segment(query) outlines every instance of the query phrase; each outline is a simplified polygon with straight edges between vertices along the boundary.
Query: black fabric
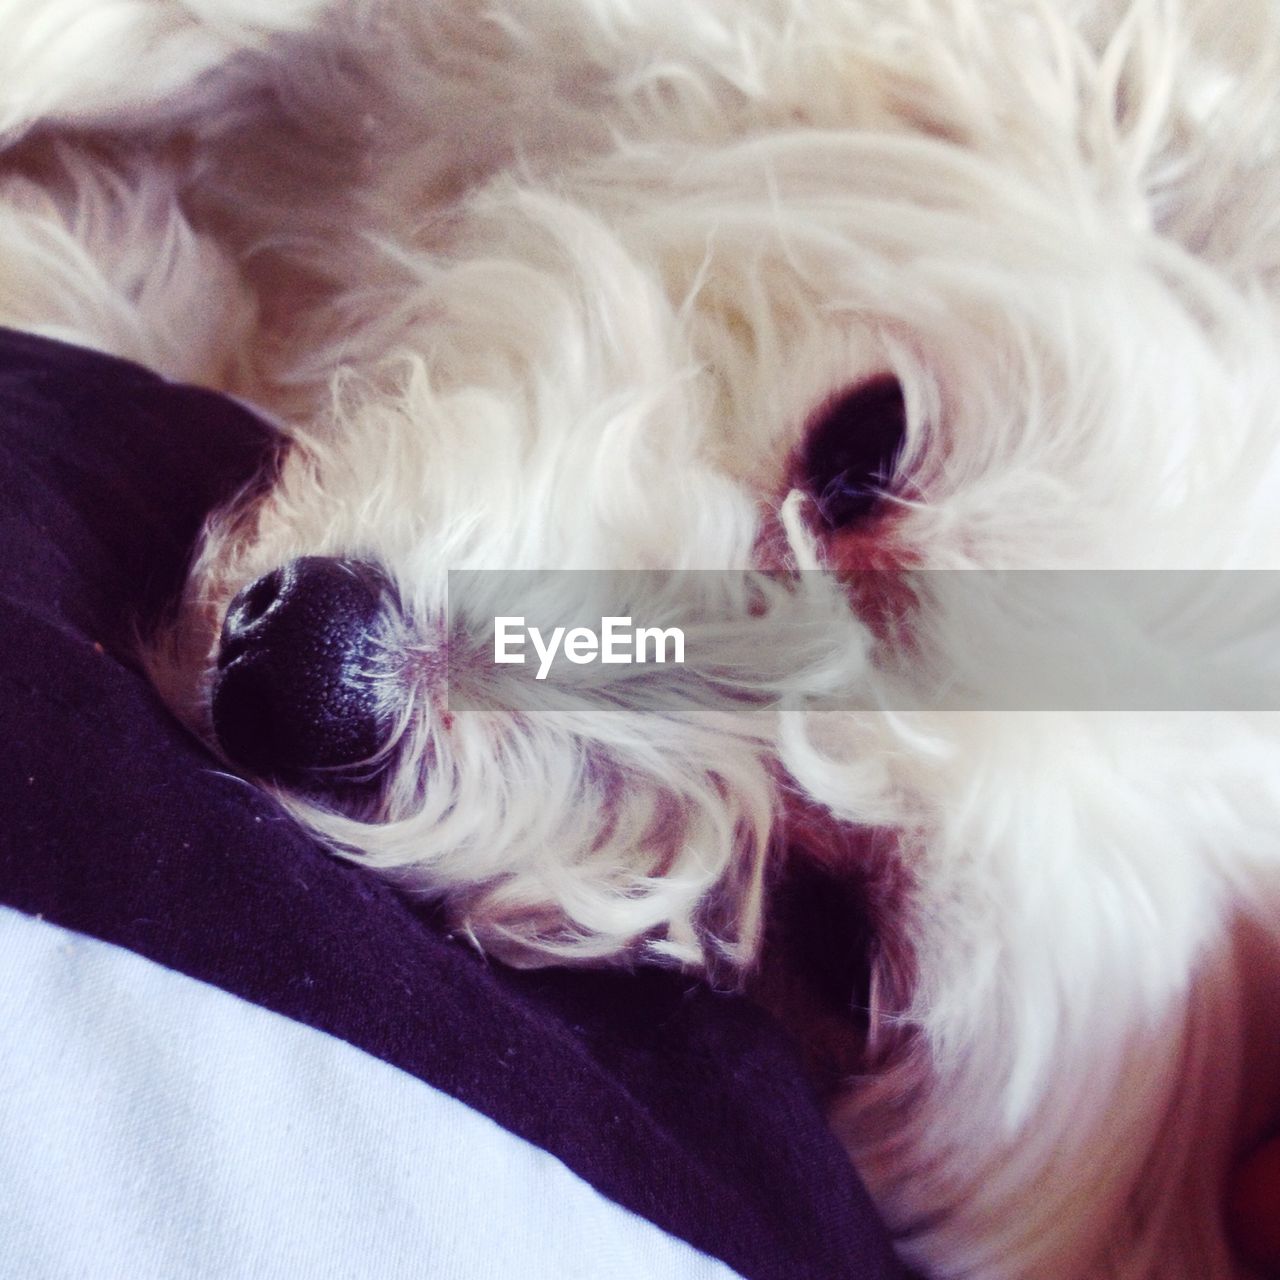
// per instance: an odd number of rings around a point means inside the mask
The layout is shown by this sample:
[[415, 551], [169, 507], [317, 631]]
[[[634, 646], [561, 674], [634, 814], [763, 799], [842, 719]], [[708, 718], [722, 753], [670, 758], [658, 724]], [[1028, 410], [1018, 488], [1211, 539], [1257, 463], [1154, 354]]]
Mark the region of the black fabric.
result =
[[382, 881], [328, 857], [256, 790], [229, 776], [169, 718], [128, 657], [134, 622], [175, 591], [204, 512], [259, 471], [272, 453], [270, 432], [227, 398], [164, 382], [141, 369], [90, 352], [0, 330], [0, 712], [6, 745], [0, 756], [0, 901], [122, 946], [350, 1042], [446, 1091], [556, 1155], [608, 1196], [752, 1278], [786, 1280], [888, 1277], [900, 1274], [870, 1204], [817, 1110], [788, 1042], [756, 1008], [669, 972], [508, 972], [453, 941]]

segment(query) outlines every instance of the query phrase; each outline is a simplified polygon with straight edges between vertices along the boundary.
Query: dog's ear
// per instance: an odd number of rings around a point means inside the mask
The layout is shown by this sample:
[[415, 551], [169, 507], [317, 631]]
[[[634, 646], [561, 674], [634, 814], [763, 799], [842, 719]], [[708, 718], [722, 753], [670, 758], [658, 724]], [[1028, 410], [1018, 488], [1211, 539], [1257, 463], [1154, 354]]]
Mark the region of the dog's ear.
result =
[[135, 128], [161, 121], [172, 125], [176, 104], [187, 103], [197, 82], [240, 51], [260, 48], [272, 35], [308, 29], [331, 7], [331, 0], [276, 0], [249, 13], [249, 6], [214, 5], [205, 19], [180, 0], [162, 0], [144, 5], [117, 0], [0, 0], [0, 146], [39, 124]]
[[1192, 253], [1232, 272], [1274, 272], [1280, 264], [1280, 144], [1280, 10], [1267, 0], [1242, 0], [1228, 7], [1205, 0], [1168, 3], [1163, 0], [1132, 0], [1102, 9], [1121, 8], [1122, 17], [1097, 37], [1082, 77], [1079, 134], [1087, 165], [1096, 175], [1103, 194], [1131, 207], [1136, 222], [1170, 237]]
[[1267, 0], [1095, 0], [1084, 6], [1038, 5], [1020, 14], [1021, 21], [975, 23], [964, 17], [968, 6], [931, 7], [923, 42], [905, 17], [898, 52], [879, 51], [872, 69], [884, 108], [914, 132], [940, 138], [996, 161], [1008, 174], [1053, 192], [1064, 208], [1092, 202], [1138, 231], [1159, 230], [1197, 256], [1243, 274], [1280, 261], [1280, 143], [1280, 8]]

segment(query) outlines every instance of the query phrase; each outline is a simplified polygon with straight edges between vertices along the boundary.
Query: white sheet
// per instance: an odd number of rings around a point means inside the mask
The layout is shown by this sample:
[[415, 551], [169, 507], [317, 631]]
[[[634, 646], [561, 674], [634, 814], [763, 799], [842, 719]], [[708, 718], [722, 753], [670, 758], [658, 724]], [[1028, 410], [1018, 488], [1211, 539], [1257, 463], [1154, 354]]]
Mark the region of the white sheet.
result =
[[393, 1278], [536, 1280], [731, 1280], [735, 1273], [607, 1200], [555, 1159], [448, 1096], [350, 1046], [128, 952], [0, 907], [0, 1275], [27, 1280], [164, 1280]]

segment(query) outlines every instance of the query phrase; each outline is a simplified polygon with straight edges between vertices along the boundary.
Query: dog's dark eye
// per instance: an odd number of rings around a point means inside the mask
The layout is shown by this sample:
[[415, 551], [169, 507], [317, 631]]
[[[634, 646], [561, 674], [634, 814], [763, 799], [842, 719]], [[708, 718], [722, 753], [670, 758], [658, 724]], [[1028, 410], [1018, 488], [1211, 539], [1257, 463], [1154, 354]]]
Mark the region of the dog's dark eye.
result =
[[885, 375], [837, 397], [815, 415], [799, 460], [799, 486], [813, 498], [823, 521], [832, 530], [844, 529], [868, 515], [893, 475], [905, 439], [906, 415], [902, 388], [896, 379]]

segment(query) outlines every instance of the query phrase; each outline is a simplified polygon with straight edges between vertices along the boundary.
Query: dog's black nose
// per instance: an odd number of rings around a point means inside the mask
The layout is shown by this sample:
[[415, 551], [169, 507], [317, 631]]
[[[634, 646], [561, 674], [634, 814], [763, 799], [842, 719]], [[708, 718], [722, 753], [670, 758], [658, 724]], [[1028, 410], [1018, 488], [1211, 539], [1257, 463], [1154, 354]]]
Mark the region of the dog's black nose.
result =
[[258, 773], [287, 780], [366, 763], [387, 743], [402, 703], [391, 636], [396, 612], [387, 580], [371, 564], [307, 556], [290, 562], [248, 585], [232, 601], [224, 621], [212, 699], [213, 727], [228, 757]]

